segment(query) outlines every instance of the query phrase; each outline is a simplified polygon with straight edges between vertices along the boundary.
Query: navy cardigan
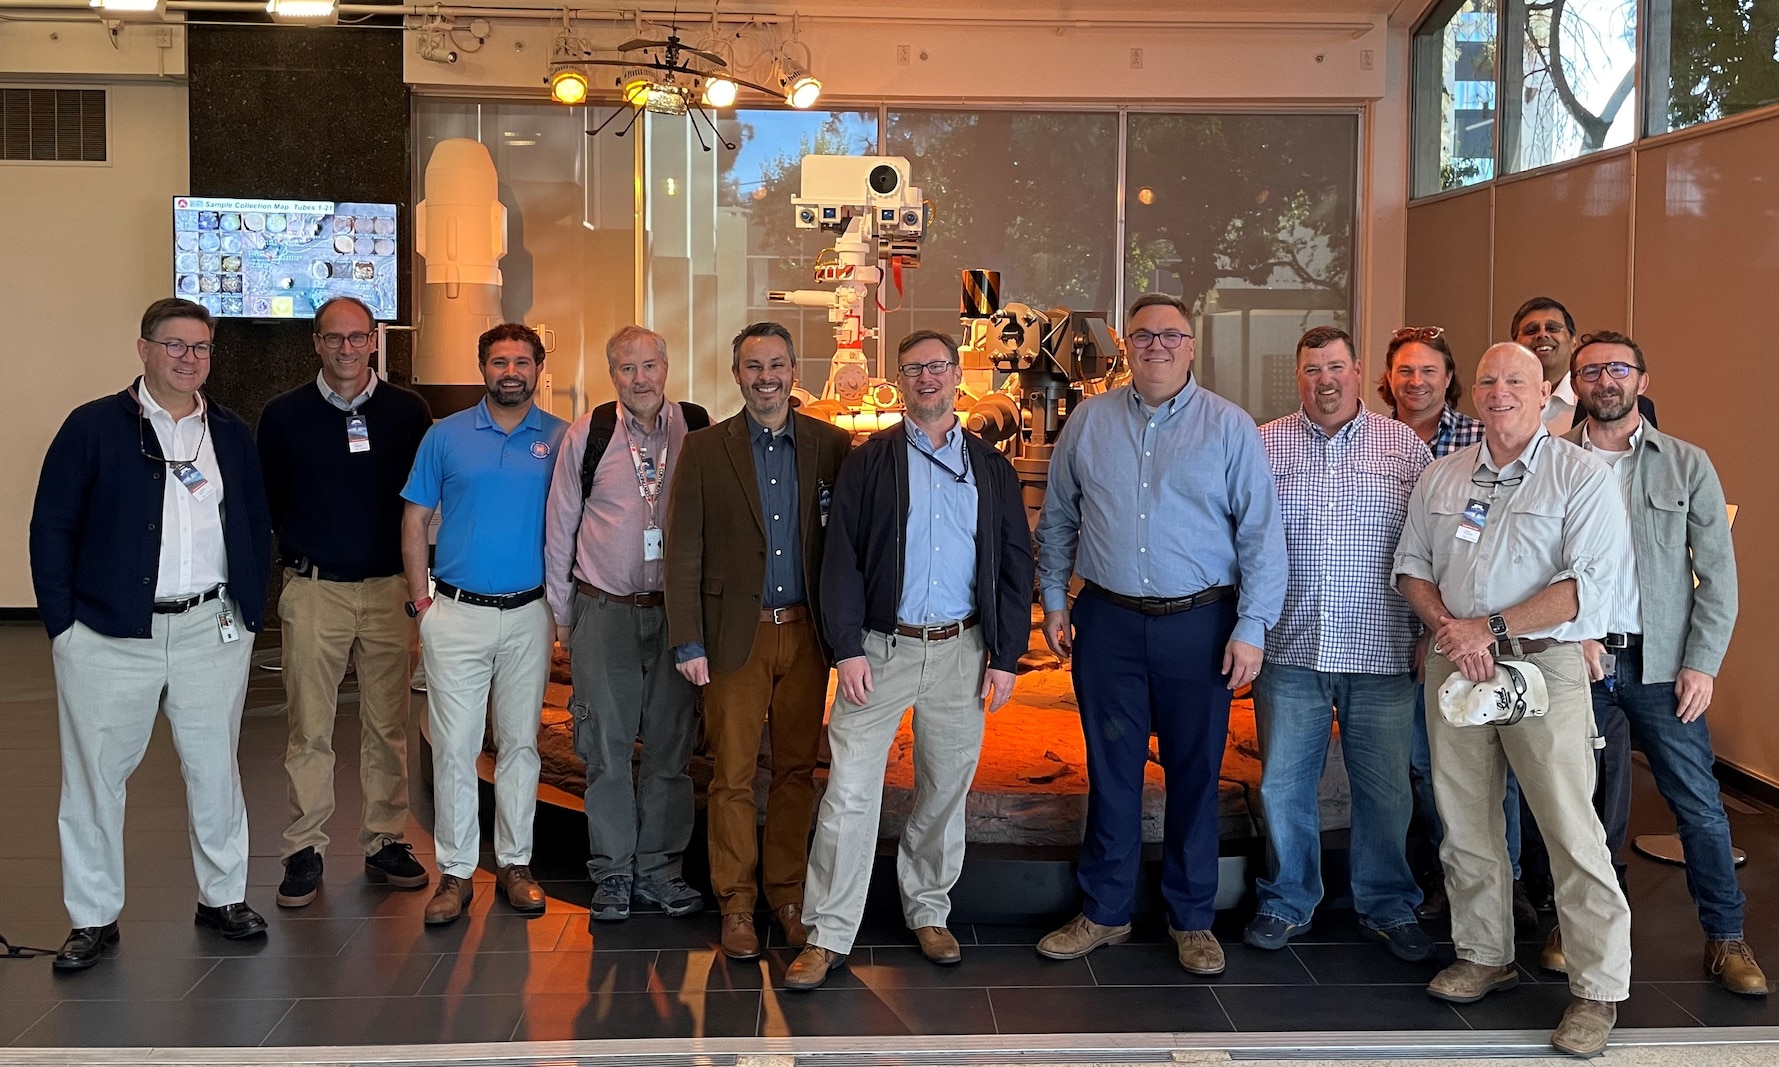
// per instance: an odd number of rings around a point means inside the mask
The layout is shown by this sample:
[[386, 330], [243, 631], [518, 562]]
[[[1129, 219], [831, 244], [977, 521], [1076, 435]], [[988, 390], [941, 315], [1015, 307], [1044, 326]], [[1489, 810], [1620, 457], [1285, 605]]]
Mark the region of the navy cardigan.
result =
[[[70, 414], [51, 443], [43, 463], [29, 533], [32, 576], [41, 619], [52, 638], [79, 621], [102, 635], [119, 638], [150, 638], [160, 555], [165, 462], [143, 456], [144, 441], [150, 454], [160, 452], [158, 438], [129, 389], [82, 405]], [[207, 402], [209, 432], [224, 486], [223, 524], [230, 593], [238, 605], [242, 623], [253, 632], [261, 630], [270, 565], [270, 518], [252, 433], [243, 420], [215, 402]]]

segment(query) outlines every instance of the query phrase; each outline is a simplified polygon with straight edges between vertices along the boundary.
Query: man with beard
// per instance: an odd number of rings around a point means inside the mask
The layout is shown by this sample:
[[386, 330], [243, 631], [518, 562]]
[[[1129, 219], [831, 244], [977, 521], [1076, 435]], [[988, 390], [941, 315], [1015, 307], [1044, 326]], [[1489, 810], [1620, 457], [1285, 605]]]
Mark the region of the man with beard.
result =
[[1263, 775], [1260, 787], [1270, 870], [1257, 886], [1259, 910], [1244, 932], [1246, 944], [1274, 951], [1307, 931], [1323, 891], [1317, 794], [1334, 721], [1339, 723], [1342, 754], [1352, 784], [1351, 889], [1361, 927], [1400, 958], [1416, 962], [1430, 956], [1434, 944], [1415, 919], [1420, 897], [1404, 848], [1413, 804], [1408, 775], [1415, 683], [1413, 667], [1419, 629], [1411, 609], [1391, 585], [1391, 567], [1410, 492], [1432, 457], [1411, 428], [1362, 406], [1362, 375], [1345, 330], [1323, 325], [1304, 334], [1297, 347], [1297, 376], [1302, 408], [1259, 429], [1281, 502], [1290, 575], [1280, 622], [1267, 633], [1266, 657], [1253, 688]]
[[[1534, 296], [1520, 306], [1511, 320], [1510, 338], [1531, 351], [1539, 360], [1552, 391], [1544, 411], [1544, 423], [1551, 433], [1559, 435], [1567, 433], [1578, 419], [1575, 388], [1569, 373], [1576, 333], [1575, 321], [1564, 305], [1549, 296]], [[1638, 396], [1636, 403], [1642, 417], [1653, 426], [1656, 422], [1654, 404], [1646, 397]]]
[[[491, 703], [496, 747], [494, 827], [497, 883], [513, 909], [540, 912], [546, 901], [529, 868], [540, 763], [536, 743], [554, 631], [543, 583], [544, 515], [556, 450], [567, 424], [533, 405], [533, 397], [546, 352], [536, 332], [519, 323], [495, 326], [478, 339], [478, 358], [489, 394], [477, 406], [442, 419], [426, 433], [405, 489], [401, 545], [410, 595], [409, 614], [418, 617], [428, 687], [434, 770], [435, 837], [439, 884], [423, 915], [428, 925], [454, 922], [469, 903], [479, 854], [477, 755], [481, 750]], [[428, 595], [428, 525], [442, 507], [433, 575], [437, 596]]]
[[1454, 673], [1480, 685], [1497, 678], [1497, 659], [1528, 662], [1543, 679], [1548, 696], [1545, 712], [1506, 722], [1454, 725], [1442, 714], [1428, 716], [1436, 797], [1446, 834], [1441, 848], [1457, 959], [1427, 986], [1431, 996], [1468, 1004], [1518, 983], [1510, 883], [1501, 812], [1506, 770], [1511, 767], [1542, 826], [1556, 876], [1556, 908], [1571, 930], [1570, 1004], [1551, 1039], [1555, 1048], [1588, 1057], [1603, 1051], [1630, 983], [1630, 911], [1614, 874], [1593, 804], [1593, 720], [1580, 641], [1605, 631], [1616, 566], [1629, 548], [1625, 509], [1609, 471], [1585, 450], [1550, 435], [1540, 421], [1550, 390], [1535, 356], [1518, 344], [1503, 343], [1484, 352], [1472, 395], [1485, 427], [1485, 440], [1432, 463], [1411, 496], [1393, 568], [1398, 588], [1435, 638], [1424, 668], [1429, 705]]
[[831, 769], [809, 862], [804, 904], [810, 942], [785, 973], [787, 988], [814, 989], [847, 960], [863, 913], [877, 839], [885, 760], [906, 709], [912, 706], [916, 789], [896, 863], [905, 921], [928, 959], [944, 966], [962, 961], [958, 942], [946, 927], [950, 890], [961, 872], [965, 843], [965, 804], [981, 749], [984, 699], [992, 713], [1010, 698], [1018, 659], [1027, 649], [1034, 561], [1018, 477], [1005, 456], [965, 431], [953, 411], [961, 374], [956, 340], [933, 330], [907, 336], [898, 347], [898, 371], [907, 415], [900, 424], [878, 432], [852, 453], [839, 473], [824, 563], [824, 630], [835, 654], [840, 689], [830, 717]]
[[[1635, 404], [1648, 385], [1646, 362], [1634, 339], [1618, 332], [1600, 331], [1582, 337], [1574, 350], [1571, 374], [1585, 421], [1567, 437], [1613, 466], [1629, 512], [1633, 553], [1615, 566], [1616, 588], [1603, 641], [1584, 640], [1597, 727], [1603, 737], [1625, 739], [1602, 753], [1601, 800], [1607, 847], [1616, 858], [1625, 841], [1631, 801], [1631, 740], [1645, 753], [1657, 786], [1675, 816], [1686, 861], [1687, 883], [1705, 932], [1704, 969], [1731, 993], [1767, 995], [1767, 982], [1744, 938], [1745, 898], [1737, 883], [1728, 825], [1713, 770], [1715, 759], [1705, 718], [1738, 611], [1738, 592], [1734, 553], [1722, 487], [1706, 452], [1644, 423]], [[1553, 970], [1567, 969], [1558, 927], [1540, 961]]]
[[[666, 592], [668, 625], [679, 672], [704, 691], [704, 715], [714, 764], [707, 805], [711, 881], [721, 912], [721, 949], [733, 959], [752, 959], [761, 953], [753, 916], [761, 876], [768, 906], [792, 947], [802, 948], [807, 938], [801, 915], [816, 766], [830, 657], [819, 631], [821, 564], [834, 481], [851, 444], [849, 433], [790, 409], [796, 366], [792, 336], [781, 324], [760, 321], [734, 337], [732, 367], [745, 410], [714, 426], [688, 435], [670, 495], [666, 536]], [[763, 729], [771, 728], [771, 781], [762, 845], [753, 785]]]

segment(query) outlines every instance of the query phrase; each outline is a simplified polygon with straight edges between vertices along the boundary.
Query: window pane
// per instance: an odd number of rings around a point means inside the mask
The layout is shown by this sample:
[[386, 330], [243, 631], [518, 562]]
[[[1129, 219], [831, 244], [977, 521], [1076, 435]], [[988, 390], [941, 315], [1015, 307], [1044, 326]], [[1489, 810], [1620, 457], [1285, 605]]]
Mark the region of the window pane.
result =
[[1125, 303], [1144, 292], [1158, 291], [1180, 296], [1193, 310], [1199, 338], [1195, 371], [1201, 383], [1263, 420], [1286, 413], [1299, 404], [1294, 383], [1295, 341], [1310, 326], [1350, 323], [1358, 125], [1355, 117], [1342, 115], [1134, 115], [1129, 116], [1126, 201]]
[[1779, 103], [1779, 4], [1769, 0], [1651, 0], [1647, 74], [1645, 80], [1651, 98], [1648, 125], [1651, 135]]
[[1520, 88], [1503, 104], [1504, 156], [1507, 169], [1517, 171], [1572, 159], [1600, 149], [1628, 143], [1634, 137], [1634, 82], [1637, 0], [1552, 0], [1548, 3], [1513, 2], [1508, 8], [1512, 39], [1518, 41], [1518, 51], [1509, 58], [1519, 66], [1504, 73], [1507, 82]]
[[1487, 180], [1494, 176], [1497, 72], [1497, 20], [1495, 0], [1464, 0], [1445, 21], [1436, 20], [1418, 34], [1414, 46], [1414, 80], [1415, 195], [1427, 195]]

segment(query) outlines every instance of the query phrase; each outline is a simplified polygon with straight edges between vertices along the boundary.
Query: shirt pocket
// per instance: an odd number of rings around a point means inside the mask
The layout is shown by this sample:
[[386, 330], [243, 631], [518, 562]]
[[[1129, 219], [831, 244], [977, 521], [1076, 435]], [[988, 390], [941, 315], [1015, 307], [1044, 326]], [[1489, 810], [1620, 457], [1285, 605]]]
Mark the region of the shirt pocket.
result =
[[1689, 497], [1685, 490], [1673, 485], [1651, 487], [1648, 491], [1649, 508], [1646, 521], [1657, 544], [1665, 548], [1681, 547], [1686, 543]]
[[1563, 569], [1563, 530], [1566, 513], [1566, 502], [1561, 499], [1539, 495], [1514, 505], [1508, 549], [1510, 561], [1516, 565], [1530, 562], [1556, 561], [1558, 571]]

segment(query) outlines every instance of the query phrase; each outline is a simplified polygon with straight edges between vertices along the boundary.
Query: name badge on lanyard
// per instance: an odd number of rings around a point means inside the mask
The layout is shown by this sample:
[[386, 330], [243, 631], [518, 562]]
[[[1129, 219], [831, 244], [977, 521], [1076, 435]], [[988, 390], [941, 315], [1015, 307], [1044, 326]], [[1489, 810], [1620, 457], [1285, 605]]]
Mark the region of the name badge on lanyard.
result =
[[665, 448], [658, 462], [635, 442], [626, 419], [624, 423], [626, 440], [639, 486], [639, 494], [648, 505], [648, 521], [643, 533], [643, 558], [646, 563], [664, 559], [664, 534], [656, 522], [655, 510], [667, 473], [667, 454]]
[[368, 422], [363, 414], [351, 413], [346, 420], [346, 428], [349, 453], [362, 453], [370, 451], [371, 447], [368, 434]]
[[1468, 501], [1455, 534], [1457, 539], [1472, 543], [1478, 542], [1482, 532], [1486, 526], [1490, 503], [1472, 498]]
[[178, 462], [171, 465], [172, 472], [198, 502], [206, 501], [215, 493], [215, 486], [193, 462]]

